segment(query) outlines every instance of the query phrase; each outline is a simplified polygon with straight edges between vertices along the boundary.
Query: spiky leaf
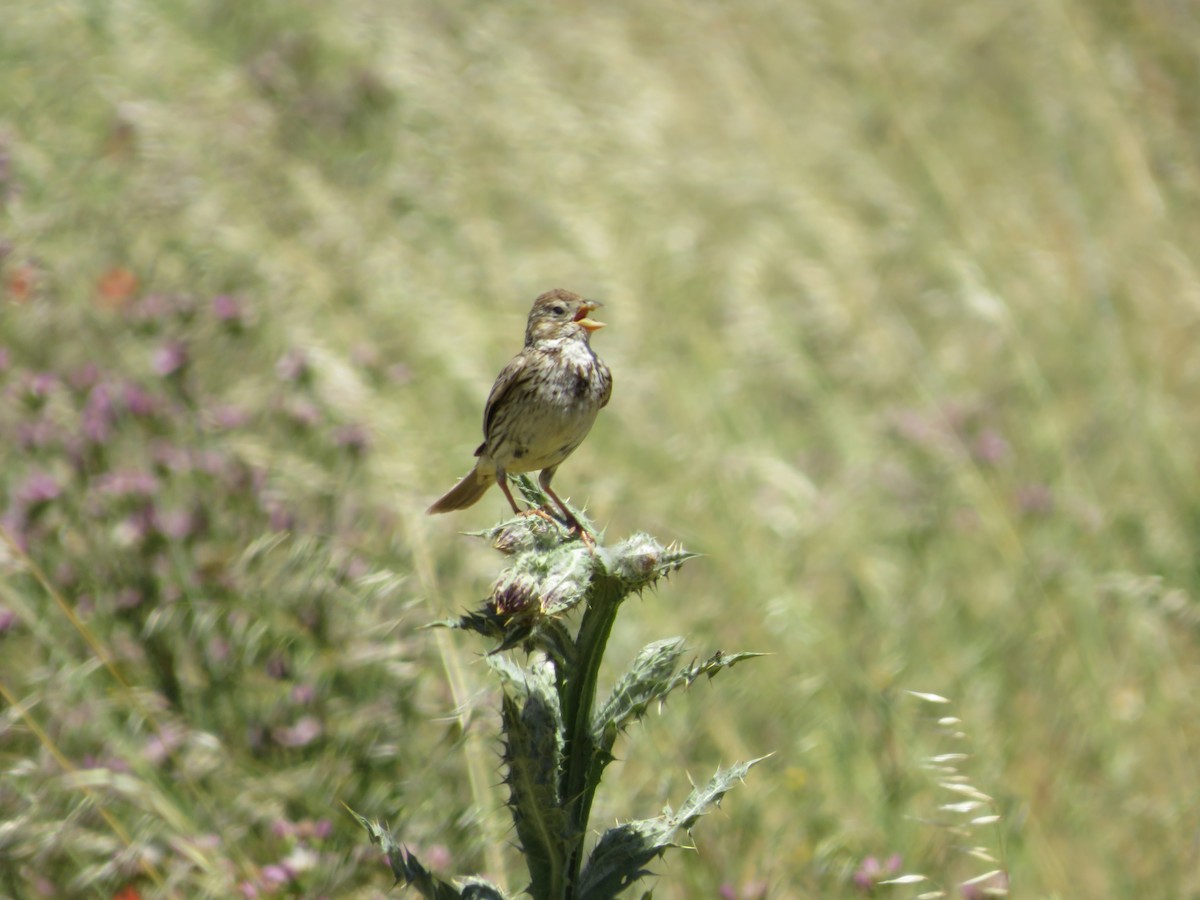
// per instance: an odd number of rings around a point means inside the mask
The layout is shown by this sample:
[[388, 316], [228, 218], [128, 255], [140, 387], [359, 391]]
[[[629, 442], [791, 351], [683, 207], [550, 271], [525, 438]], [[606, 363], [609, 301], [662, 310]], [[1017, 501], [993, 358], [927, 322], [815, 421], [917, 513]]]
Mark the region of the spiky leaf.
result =
[[[598, 745], [604, 746], [603, 736], [625, 727], [629, 722], [641, 718], [653, 701], [662, 699], [670, 689], [675, 664], [686, 648], [683, 637], [674, 637], [650, 643], [640, 651], [629, 669], [615, 685], [609, 697], [595, 716], [593, 733]], [[611, 749], [610, 743], [605, 749]]]
[[596, 844], [580, 877], [579, 900], [611, 900], [649, 871], [644, 866], [673, 845], [672, 838], [679, 829], [690, 831], [698, 819], [717, 805], [727, 791], [743, 780], [750, 768], [760, 762], [762, 758], [738, 764], [717, 772], [708, 783], [694, 789], [677, 813], [668, 808], [660, 817], [626, 823], [607, 830]]
[[554, 684], [553, 667], [547, 663], [523, 671], [509, 661], [497, 658], [492, 664], [501, 674], [508, 686], [502, 701], [502, 720], [505, 748], [506, 781], [510, 788], [510, 805], [516, 830], [530, 873], [530, 891], [535, 896], [553, 896], [565, 877], [566, 855], [572, 836], [559, 791], [563, 752], [562, 719]]
[[724, 795], [737, 784], [743, 782], [750, 768], [769, 757], [765, 756], [734, 765], [726, 769], [720, 769], [707, 784], [695, 788], [674, 817], [677, 827], [690, 831], [698, 819], [719, 804]]
[[578, 897], [582, 900], [608, 900], [614, 898], [645, 875], [652, 874], [644, 867], [670, 845], [669, 838], [674, 829], [666, 819], [660, 817], [626, 823], [607, 829], [594, 848], [581, 875]]
[[641, 719], [654, 702], [661, 702], [677, 687], [690, 685], [703, 675], [713, 678], [719, 671], [730, 667], [745, 659], [763, 655], [758, 653], [747, 652], [728, 654], [718, 651], [706, 660], [692, 663], [676, 672], [671, 671], [684, 650], [684, 638], [676, 637], [652, 643], [642, 649], [629, 670], [616, 685], [608, 699], [595, 717], [593, 733], [598, 746], [610, 752], [616, 734], [631, 722]]
[[467, 613], [456, 619], [440, 620], [424, 626], [430, 628], [440, 627], [476, 632], [499, 642], [489, 653], [494, 654], [522, 645], [527, 651], [541, 650], [561, 665], [567, 664], [574, 657], [574, 643], [567, 627], [560, 620], [541, 616], [540, 612], [504, 613], [499, 611], [490, 599], [479, 611]]
[[504, 900], [503, 893], [488, 883], [477, 884], [480, 880], [474, 878], [470, 893], [460, 890], [449, 883], [432, 875], [408, 849], [397, 843], [387, 827], [376, 821], [369, 820], [350, 809], [355, 819], [368, 831], [371, 841], [382, 848], [398, 884], [401, 880], [405, 885], [414, 887], [427, 900], [464, 900], [469, 897], [478, 900]]
[[487, 656], [488, 666], [500, 676], [502, 687], [510, 695], [523, 707], [532, 694], [550, 710], [553, 720], [561, 725], [561, 717], [555, 680], [555, 667], [549, 660], [537, 659], [527, 667], [523, 667], [507, 656]]
[[741, 661], [766, 655], [762, 653], [745, 651], [733, 654], [726, 654], [719, 650], [706, 660], [695, 663], [681, 670], [672, 680], [667, 692], [681, 685], [689, 686], [701, 676], [706, 676], [711, 679], [724, 669], [731, 668]]
[[463, 900], [508, 900], [508, 895], [504, 894], [499, 888], [487, 880], [477, 876], [460, 879], [460, 893]]

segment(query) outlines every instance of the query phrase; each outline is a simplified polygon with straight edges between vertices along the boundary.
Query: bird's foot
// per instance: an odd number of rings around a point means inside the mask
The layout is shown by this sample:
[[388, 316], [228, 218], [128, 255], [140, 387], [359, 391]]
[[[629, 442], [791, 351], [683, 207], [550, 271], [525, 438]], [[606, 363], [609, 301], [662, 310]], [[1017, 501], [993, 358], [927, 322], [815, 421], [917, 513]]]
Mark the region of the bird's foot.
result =
[[576, 522], [576, 527], [570, 530], [577, 535], [593, 557], [596, 551], [596, 547], [595, 540], [591, 534]]
[[584, 544], [590, 552], [594, 555], [596, 547], [595, 540], [593, 536], [569, 510], [564, 508], [560, 510], [562, 514], [561, 520], [567, 527], [569, 533], [578, 537]]
[[565, 510], [560, 510], [557, 516], [546, 507], [530, 507], [519, 511], [517, 515], [521, 517], [537, 516], [558, 526], [565, 525], [569, 534], [578, 537], [593, 555], [597, 546], [591, 533], [580, 523], [576, 517]]
[[557, 519], [543, 508], [539, 507], [530, 507], [517, 512], [517, 517], [523, 517], [536, 516], [554, 524], [562, 524]]

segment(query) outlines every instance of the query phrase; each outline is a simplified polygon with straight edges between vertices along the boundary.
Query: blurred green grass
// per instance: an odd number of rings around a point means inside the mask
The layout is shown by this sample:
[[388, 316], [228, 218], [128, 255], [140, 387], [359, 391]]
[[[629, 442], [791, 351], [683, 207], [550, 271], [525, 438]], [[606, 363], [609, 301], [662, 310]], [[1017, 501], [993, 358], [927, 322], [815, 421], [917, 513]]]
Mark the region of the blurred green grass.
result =
[[[322, 649], [322, 670], [347, 710], [371, 706], [403, 748], [370, 775], [391, 783], [351, 789], [332, 746], [306, 760], [307, 815], [335, 817], [346, 796], [417, 840], [447, 842], [456, 867], [514, 867], [489, 757], [487, 676], [467, 648], [410, 630], [481, 597], [499, 561], [456, 535], [503, 514], [499, 493], [454, 519], [426, 520], [420, 511], [468, 468], [486, 389], [517, 344], [531, 297], [559, 285], [605, 300], [607, 328], [593, 342], [616, 374], [613, 404], [555, 482], [618, 536], [642, 528], [707, 555], [625, 616], [612, 645], [622, 655], [663, 634], [688, 634], [696, 647], [772, 651], [714, 693], [702, 685], [635, 735], [597, 808], [601, 818], [647, 814], [687, 793], [682, 772], [776, 751], [697, 837], [700, 852], [665, 862], [656, 895], [693, 898], [766, 879], [773, 896], [855, 896], [850, 876], [864, 857], [895, 854], [955, 889], [954, 837], [929, 824], [931, 731], [906, 689], [948, 695], [969, 736], [972, 779], [1005, 813], [993, 837], [1018, 893], [1043, 897], [1197, 893], [1196, 632], [1200, 330], [1197, 22], [1184, 4], [1013, 4], [677, 3], [555, 7], [538, 5], [132, 1], [121, 5], [61, 2], [9, 10], [0, 37], [0, 147], [8, 158], [0, 342], [29, 370], [66, 370], [89, 361], [146, 372], [151, 349], [97, 298], [97, 281], [116, 267], [136, 274], [140, 292], [243, 298], [258, 325], [237, 348], [195, 337], [209, 394], [252, 408], [273, 395], [275, 360], [298, 347], [312, 360], [314, 400], [340, 421], [367, 424], [372, 450], [351, 473], [316, 444], [253, 428], [213, 440], [266, 467], [281, 495], [307, 498], [312, 531], [329, 536], [362, 520], [357, 549], [393, 582], [390, 597], [355, 610], [346, 631], [402, 640], [419, 673], [340, 675], [336, 642]], [[36, 584], [6, 575], [7, 591], [46, 624], [1, 636], [0, 679], [57, 727], [55, 687], [17, 666], [72, 631]], [[271, 772], [237, 762], [215, 804], [269, 788]], [[480, 733], [471, 744], [403, 716], [451, 722], [466, 702]], [[450, 740], [454, 751], [418, 779], [400, 765], [433, 752], [426, 740]], [[81, 846], [43, 875], [63, 885], [93, 861]], [[337, 888], [383, 891], [387, 878], [366, 861]], [[187, 836], [189, 819], [148, 817], [147, 841]], [[422, 695], [407, 712], [379, 698], [392, 676]], [[70, 681], [80, 703], [112, 688], [94, 672]], [[261, 867], [276, 850], [266, 837], [233, 855]], [[348, 855], [357, 829], [338, 819], [337, 844]], [[74, 639], [72, 665], [88, 668], [91, 653]], [[25, 464], [12, 446], [0, 452], [9, 472]], [[300, 658], [311, 636], [283, 631]], [[194, 801], [175, 785], [177, 809]]]

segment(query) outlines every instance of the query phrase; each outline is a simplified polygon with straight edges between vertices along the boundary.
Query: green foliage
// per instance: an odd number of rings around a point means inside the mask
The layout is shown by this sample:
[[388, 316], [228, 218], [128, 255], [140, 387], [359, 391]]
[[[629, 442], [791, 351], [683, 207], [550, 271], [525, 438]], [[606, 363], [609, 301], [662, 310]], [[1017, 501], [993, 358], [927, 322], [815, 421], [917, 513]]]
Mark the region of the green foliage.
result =
[[[611, 657], [630, 661], [654, 634], [767, 651], [762, 677], [676, 691], [627, 759], [609, 763], [592, 819], [605, 823], [687, 793], [681, 774], [776, 750], [769, 786], [727, 804], [719, 839], [673, 859], [655, 898], [859, 897], [889, 876], [918, 872], [960, 894], [960, 837], [929, 825], [927, 760], [944, 752], [907, 696], [914, 687], [951, 697], [972, 738], [971, 779], [994, 797], [999, 865], [1026, 896], [1197, 896], [1195, 856], [1200, 488], [1200, 369], [1195, 352], [1200, 288], [1200, 21], [1187, 3], [1066, 0], [1060, 3], [616, 2], [561, 9], [546, 3], [69, 1], [6, 4], [0, 51], [0, 521], [18, 545], [0, 544], [0, 888], [4, 896], [232, 896], [247, 891], [380, 898], [394, 879], [339, 804], [389, 812], [428, 872], [477, 871], [514, 886], [521, 868], [508, 811], [496, 799], [494, 673], [459, 633], [416, 629], [451, 614], [493, 574], [488, 551], [449, 537], [491, 523], [506, 506], [496, 493], [450, 520], [419, 514], [470, 465], [483, 397], [518, 343], [530, 299], [554, 285], [604, 299], [609, 326], [593, 342], [616, 375], [612, 402], [554, 484], [587, 504], [610, 534], [673, 533], [708, 558], [681, 571], [661, 602], [629, 602], [608, 642]], [[71, 377], [94, 364], [111, 390], [113, 429], [98, 449], [81, 428], [90, 393]], [[534, 645], [566, 659], [575, 631], [530, 618]], [[155, 470], [154, 446], [164, 442], [215, 468]], [[131, 469], [154, 475], [154, 497], [100, 491]], [[126, 405], [130, 383], [159, 402], [151, 416]], [[526, 637], [493, 620], [487, 648]], [[554, 525], [516, 536], [556, 546]], [[217, 297], [235, 299], [243, 315], [217, 317]]]
[[[612, 898], [651, 872], [645, 866], [668, 847], [677, 830], [689, 830], [758, 760], [720, 771], [706, 786], [696, 788], [678, 812], [616, 826], [602, 834], [584, 863], [584, 846], [593, 800], [619, 732], [646, 714], [649, 704], [706, 674], [709, 678], [756, 653], [715, 654], [707, 661], [678, 667], [685, 648], [681, 637], [658, 641], [643, 649], [597, 711], [595, 707], [597, 677], [618, 609], [630, 594], [643, 591], [679, 568], [693, 553], [664, 547], [642, 533], [609, 549], [583, 540], [573, 540], [562, 524], [541, 515], [521, 517], [483, 534], [505, 553], [523, 547], [497, 580], [483, 609], [440, 624], [480, 633], [500, 643], [487, 660], [502, 682], [501, 721], [504, 749], [502, 758], [516, 833], [530, 878], [526, 891], [538, 900], [601, 900]], [[384, 844], [395, 867], [430, 900], [442, 897], [443, 886], [430, 880], [388, 835]], [[576, 635], [572, 637], [563, 618], [580, 604], [585, 608]], [[524, 667], [499, 652], [520, 645], [533, 657]], [[528, 477], [517, 480], [527, 499], [539, 500]], [[559, 533], [558, 543], [545, 542], [546, 522]], [[360, 818], [378, 841], [379, 829]]]
[[688, 686], [702, 675], [712, 678], [721, 670], [732, 667], [742, 660], [762, 655], [757, 653], [743, 652], [730, 655], [718, 651], [705, 661], [693, 663], [676, 672], [675, 664], [685, 651], [684, 639], [677, 637], [655, 642], [642, 649], [628, 671], [620, 680], [597, 714], [594, 729], [597, 736], [610, 733], [615, 729], [623, 729], [630, 723], [643, 717], [652, 703], [665, 701], [670, 692], [679, 686]]
[[457, 887], [431, 874], [408, 849], [398, 844], [387, 827], [374, 820], [369, 820], [351, 811], [351, 815], [367, 830], [373, 843], [379, 845], [384, 852], [398, 883], [413, 887], [428, 900], [506, 900], [506, 896], [500, 890], [483, 879], [475, 878], [464, 879]]
[[626, 823], [610, 828], [603, 833], [590, 855], [580, 878], [579, 897], [589, 900], [611, 900], [650, 871], [643, 867], [673, 845], [672, 838], [681, 829], [690, 832], [698, 819], [719, 804], [725, 793], [743, 779], [759, 758], [717, 772], [708, 783], [693, 790], [679, 811], [673, 813], [668, 807], [660, 817]]
[[528, 891], [535, 897], [561, 896], [565, 885], [568, 850], [577, 838], [567, 814], [560, 777], [564, 765], [565, 737], [553, 665], [531, 667], [523, 672], [521, 688], [514, 693], [506, 692], [503, 698], [501, 724], [504, 737], [503, 762], [507, 770], [506, 781], [511, 791], [509, 801], [520, 846], [528, 865], [531, 879]]

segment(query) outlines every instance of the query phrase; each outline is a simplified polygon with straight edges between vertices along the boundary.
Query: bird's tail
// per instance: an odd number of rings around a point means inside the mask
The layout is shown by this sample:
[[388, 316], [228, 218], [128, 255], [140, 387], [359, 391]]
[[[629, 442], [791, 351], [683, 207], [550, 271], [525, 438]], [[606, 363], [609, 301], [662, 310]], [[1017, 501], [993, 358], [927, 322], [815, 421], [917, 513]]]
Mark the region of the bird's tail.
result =
[[448, 492], [428, 508], [427, 514], [438, 514], [466, 508], [476, 503], [496, 480], [495, 474], [481, 472], [478, 464]]

